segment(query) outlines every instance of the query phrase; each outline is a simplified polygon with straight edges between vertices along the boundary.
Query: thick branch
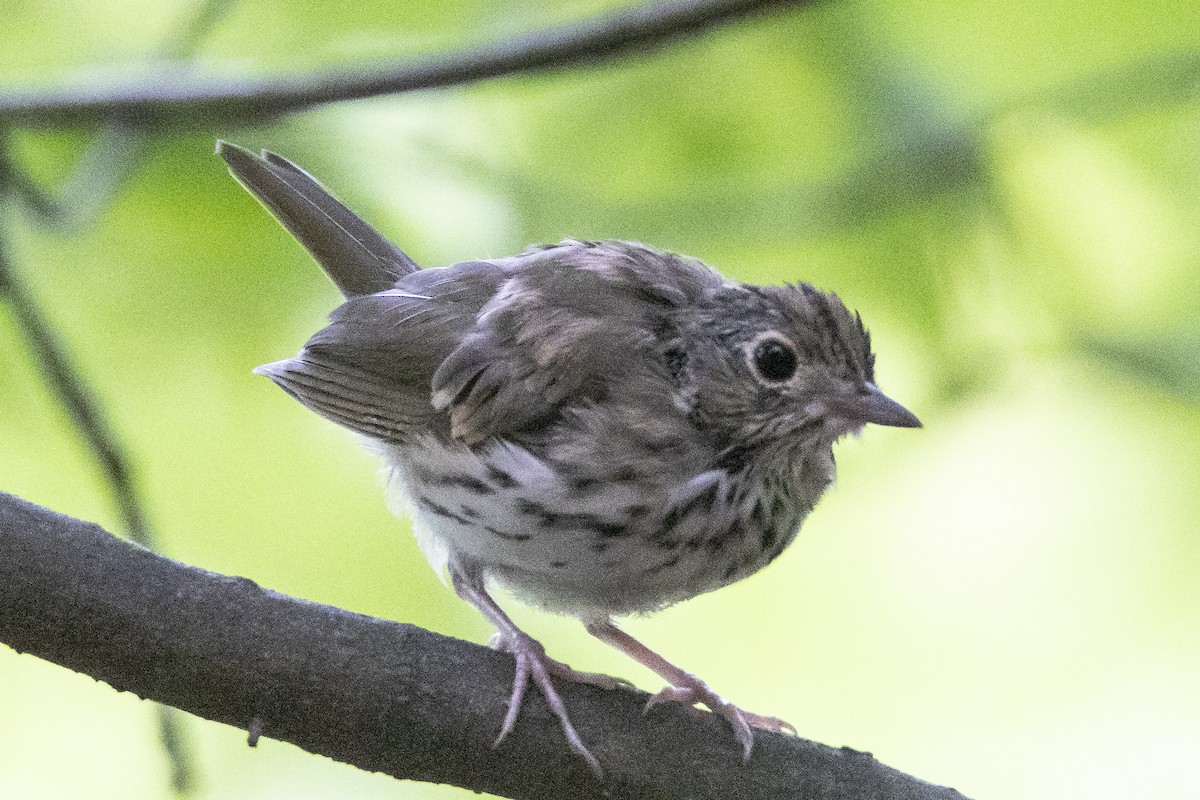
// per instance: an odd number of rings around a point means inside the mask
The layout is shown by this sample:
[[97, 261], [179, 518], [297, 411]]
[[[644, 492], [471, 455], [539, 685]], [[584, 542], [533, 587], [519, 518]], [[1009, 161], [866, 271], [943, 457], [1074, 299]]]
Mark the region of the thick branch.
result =
[[468, 83], [504, 75], [571, 66], [636, 52], [774, 7], [810, 4], [816, 0], [679, 0], [652, 3], [569, 25], [455, 53], [439, 54], [393, 66], [368, 65], [354, 72], [318, 73], [297, 76], [220, 78], [184, 72], [143, 77], [131, 84], [28, 90], [0, 94], [0, 118], [29, 125], [79, 124], [118, 119], [140, 123], [196, 123], [203, 120], [248, 122], [269, 118], [325, 103]]
[[925, 783], [884, 766], [867, 754], [759, 731], [753, 759], [745, 765], [726, 723], [710, 715], [691, 715], [683, 708], [661, 708], [643, 716], [644, 693], [572, 684], [561, 688], [576, 725], [608, 773], [603, 784], [567, 749], [558, 726], [539, 697], [529, 697], [514, 734], [497, 749], [491, 747], [508, 699], [514, 664], [509, 656], [410, 626], [368, 617], [276, 594], [242, 578], [222, 576], [174, 562], [107, 534], [101, 529], [0, 493], [0, 639], [15, 648], [96, 677], [119, 689], [181, 708], [199, 716], [254, 731], [366, 769], [409, 779], [442, 782], [516, 798], [821, 798], [962, 800], [957, 792]]

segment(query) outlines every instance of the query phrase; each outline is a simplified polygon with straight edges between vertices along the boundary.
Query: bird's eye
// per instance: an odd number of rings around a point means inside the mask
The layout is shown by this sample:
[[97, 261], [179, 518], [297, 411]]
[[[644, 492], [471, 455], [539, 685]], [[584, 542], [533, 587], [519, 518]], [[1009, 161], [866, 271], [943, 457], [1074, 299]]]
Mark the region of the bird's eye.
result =
[[760, 341], [754, 348], [751, 359], [754, 371], [763, 379], [770, 382], [781, 382], [789, 380], [795, 373], [798, 365], [798, 357], [793, 347], [787, 343], [777, 338], [771, 337]]

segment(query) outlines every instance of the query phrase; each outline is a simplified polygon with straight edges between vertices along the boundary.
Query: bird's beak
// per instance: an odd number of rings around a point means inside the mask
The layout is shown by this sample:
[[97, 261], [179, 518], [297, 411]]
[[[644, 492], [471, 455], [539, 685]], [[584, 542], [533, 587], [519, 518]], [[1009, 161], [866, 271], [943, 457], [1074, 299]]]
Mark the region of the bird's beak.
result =
[[915, 415], [899, 403], [882, 393], [874, 384], [868, 383], [857, 394], [838, 400], [835, 410], [838, 414], [864, 424], [876, 424], [885, 426], [909, 428], [919, 428], [923, 426]]

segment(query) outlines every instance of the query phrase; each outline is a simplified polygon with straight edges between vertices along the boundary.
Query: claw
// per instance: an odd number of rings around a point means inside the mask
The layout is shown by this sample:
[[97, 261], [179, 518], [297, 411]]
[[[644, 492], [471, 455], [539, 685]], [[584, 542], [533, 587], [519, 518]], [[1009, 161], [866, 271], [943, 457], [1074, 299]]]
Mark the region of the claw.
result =
[[515, 725], [530, 678], [539, 688], [551, 710], [558, 719], [569, 747], [584, 760], [599, 780], [604, 780], [604, 774], [599, 762], [586, 746], [571, 722], [566, 707], [550, 680], [552, 674], [573, 679], [595, 678], [616, 681], [605, 676], [579, 672], [562, 663], [548, 657], [542, 645], [521, 631], [493, 638], [493, 646], [508, 652], [514, 656], [516, 663], [513, 687], [504, 721], [493, 747], [498, 747]]
[[603, 686], [620, 684], [619, 680], [600, 675], [575, 671], [567, 665], [548, 657], [542, 645], [519, 629], [487, 593], [482, 586], [483, 578], [481, 573], [452, 567], [451, 578], [456, 593], [476, 607], [499, 629], [489, 642], [491, 648], [508, 652], [514, 656], [515, 666], [513, 686], [504, 720], [493, 747], [498, 747], [514, 728], [531, 678], [543, 695], [552, 712], [557, 718], [570, 748], [585, 761], [598, 780], [604, 781], [604, 774], [599, 762], [586, 747], [570, 720], [565, 705], [551, 682], [551, 675], [594, 683]]
[[688, 706], [702, 705], [728, 721], [733, 729], [736, 740], [743, 746], [743, 761], [749, 761], [753, 746], [753, 727], [776, 732], [788, 731], [795, 735], [795, 729], [790, 723], [775, 717], [768, 717], [745, 711], [720, 697], [696, 676], [684, 673], [678, 685], [665, 687], [649, 699], [645, 708], [647, 712], [653, 707], [665, 702], [680, 702]]
[[646, 707], [647, 710], [664, 702], [680, 702], [688, 706], [704, 705], [712, 712], [725, 718], [733, 728], [735, 739], [743, 746], [743, 761], [749, 761], [753, 745], [753, 736], [748, 717], [757, 718], [757, 715], [749, 715], [736, 706], [720, 697], [698, 678], [690, 675], [677, 686], [669, 686], [664, 688], [651, 698]]
[[591, 634], [615, 647], [662, 676], [670, 685], [649, 699], [645, 708], [647, 712], [658, 704], [665, 702], [680, 702], [689, 707], [702, 705], [728, 721], [733, 729], [735, 737], [742, 746], [744, 760], [749, 761], [753, 746], [753, 727], [777, 732], [788, 731], [795, 734], [795, 728], [781, 719], [746, 712], [721, 698], [696, 676], [673, 665], [607, 620], [599, 620], [587, 624], [587, 629]]
[[504, 720], [498, 735], [494, 741], [492, 747], [497, 748], [511, 731], [515, 725], [527, 686], [530, 671], [527, 657], [522, 654], [515, 654], [516, 664], [513, 685], [509, 703]]
[[742, 711], [751, 727], [762, 729], [777, 733], [786, 733], [795, 736], [799, 735], [797, 730], [791, 723], [777, 717], [760, 715], [750, 712]]

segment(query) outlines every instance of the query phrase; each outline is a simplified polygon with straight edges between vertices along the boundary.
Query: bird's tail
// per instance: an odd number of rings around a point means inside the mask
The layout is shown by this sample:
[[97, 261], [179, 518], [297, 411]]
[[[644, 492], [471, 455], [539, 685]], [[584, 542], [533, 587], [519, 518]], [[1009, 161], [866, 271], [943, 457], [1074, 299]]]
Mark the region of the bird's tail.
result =
[[347, 298], [371, 294], [392, 288], [400, 277], [421, 269], [413, 260], [346, 207], [309, 174], [285, 158], [265, 150], [258, 156], [239, 146], [218, 140], [215, 150], [226, 162], [232, 175], [265, 206], [306, 248]]

